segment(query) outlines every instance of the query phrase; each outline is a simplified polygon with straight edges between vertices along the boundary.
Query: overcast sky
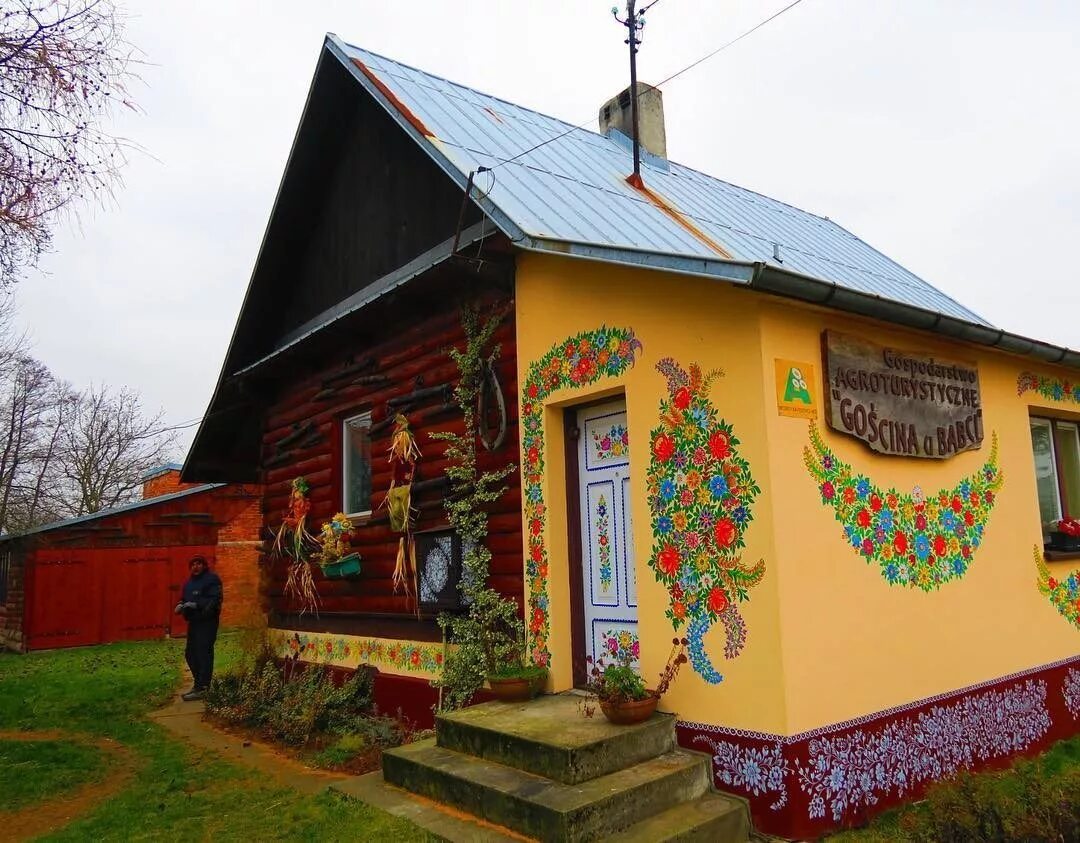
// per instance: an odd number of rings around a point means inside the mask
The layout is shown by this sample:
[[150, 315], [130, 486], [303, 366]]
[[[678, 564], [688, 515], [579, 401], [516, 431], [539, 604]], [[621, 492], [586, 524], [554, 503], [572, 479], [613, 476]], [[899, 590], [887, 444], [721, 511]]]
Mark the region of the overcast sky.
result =
[[[1080, 3], [1043, 0], [803, 0], [799, 5], [746, 39], [664, 87], [669, 157], [721, 178], [831, 218], [1002, 328], [1080, 349], [1080, 272], [1068, 251], [1080, 238]], [[174, 425], [202, 415], [216, 381], [326, 31], [374, 51], [571, 122], [583, 122], [628, 82], [623, 31], [610, 17], [611, 0], [520, 0], [277, 2], [127, 0], [129, 39], [148, 61], [132, 93], [143, 113], [119, 116], [113, 128], [147, 150], [133, 158], [114, 201], [82, 212], [78, 223], [58, 230], [54, 251], [17, 289], [21, 318], [33, 335], [37, 356], [79, 388], [93, 381], [134, 387]], [[639, 66], [643, 81], [661, 80], [782, 8], [790, 0], [661, 0], [651, 12]], [[195, 432], [181, 431], [184, 452]]]

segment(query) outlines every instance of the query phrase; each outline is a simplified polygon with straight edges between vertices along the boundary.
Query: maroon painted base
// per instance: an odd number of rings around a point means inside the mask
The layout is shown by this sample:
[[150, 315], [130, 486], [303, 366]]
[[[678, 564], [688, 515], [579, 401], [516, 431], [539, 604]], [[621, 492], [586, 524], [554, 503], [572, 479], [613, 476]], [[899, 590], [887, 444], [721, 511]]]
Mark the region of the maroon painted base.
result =
[[859, 826], [884, 809], [918, 798], [929, 784], [962, 769], [975, 770], [1003, 766], [1016, 757], [1037, 754], [1056, 741], [1080, 734], [1080, 656], [878, 713], [793, 736], [781, 736], [680, 721], [676, 726], [679, 745], [710, 754], [716, 788], [748, 797], [756, 829], [788, 838], [814, 838], [837, 828]]

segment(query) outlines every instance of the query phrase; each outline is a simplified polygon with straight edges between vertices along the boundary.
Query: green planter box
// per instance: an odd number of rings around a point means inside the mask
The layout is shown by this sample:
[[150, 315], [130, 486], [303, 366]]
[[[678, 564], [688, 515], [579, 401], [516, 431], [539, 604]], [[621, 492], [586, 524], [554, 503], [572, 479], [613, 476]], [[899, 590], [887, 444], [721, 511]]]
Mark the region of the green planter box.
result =
[[321, 566], [324, 576], [330, 579], [342, 579], [358, 577], [361, 571], [361, 556], [357, 553], [351, 553], [332, 563], [323, 563]]

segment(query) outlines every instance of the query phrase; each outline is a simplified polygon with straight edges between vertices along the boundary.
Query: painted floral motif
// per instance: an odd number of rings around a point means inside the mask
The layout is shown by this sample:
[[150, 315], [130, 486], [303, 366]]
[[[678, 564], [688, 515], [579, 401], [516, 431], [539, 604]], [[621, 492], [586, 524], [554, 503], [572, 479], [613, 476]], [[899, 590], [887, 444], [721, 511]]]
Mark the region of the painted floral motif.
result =
[[602, 655], [607, 663], [627, 663], [636, 664], [640, 658], [640, 645], [638, 635], [630, 630], [621, 629], [619, 630], [608, 630], [602, 633], [601, 640], [603, 651]]
[[712, 739], [704, 735], [697, 735], [691, 742], [706, 745], [712, 750], [715, 776], [726, 787], [736, 788], [754, 795], [775, 794], [776, 798], [769, 807], [773, 810], [778, 810], [786, 806], [788, 799], [787, 779], [790, 772], [789, 762], [783, 757], [783, 749], [781, 743], [759, 748], [742, 746], [730, 741]]
[[1069, 669], [1066, 675], [1063, 685], [1063, 697], [1067, 708], [1074, 718], [1080, 720], [1080, 669]]
[[1080, 569], [1072, 571], [1065, 579], [1059, 580], [1051, 575], [1042, 550], [1036, 546], [1034, 556], [1038, 572], [1038, 586], [1041, 593], [1046, 596], [1063, 617], [1076, 628], [1080, 630]]
[[901, 494], [894, 489], [883, 491], [863, 475], [855, 475], [851, 467], [835, 456], [824, 443], [816, 424], [810, 423], [811, 447], [804, 448], [804, 462], [817, 483], [822, 501], [833, 509], [852, 548], [869, 562], [876, 562], [886, 582], [930, 591], [949, 581], [964, 576], [984, 538], [985, 529], [1004, 478], [997, 464], [997, 439], [995, 434], [989, 460], [977, 473], [961, 481], [955, 488], [927, 496], [917, 485], [910, 494]]
[[441, 645], [425, 645], [413, 642], [331, 636], [298, 632], [291, 635], [284, 633], [271, 633], [271, 643], [281, 654], [313, 661], [371, 663], [389, 665], [408, 672], [438, 673], [442, 669], [443, 655]]
[[1021, 752], [1042, 738], [1050, 728], [1050, 717], [1046, 706], [1047, 682], [1030, 680], [999, 691], [991, 690], [890, 723], [877, 731], [862, 730], [811, 739], [805, 763], [796, 758], [796, 769], [800, 787], [810, 800], [809, 814], [812, 819], [829, 815], [838, 823], [848, 811], [871, 806], [893, 793], [901, 797], [920, 783], [940, 779], [983, 762]]
[[609, 517], [606, 498], [602, 493], [598, 499], [596, 519], [598, 550], [598, 555], [601, 589], [603, 593], [609, 592], [612, 584], [612, 563], [611, 559], [612, 547], [609, 525]]
[[597, 462], [601, 462], [628, 457], [629, 452], [628, 433], [626, 426], [621, 424], [612, 426], [608, 432], [593, 431], [592, 436], [595, 449], [595, 455]]
[[1043, 397], [1050, 400], [1080, 404], [1080, 383], [1075, 383], [1065, 380], [1037, 375], [1031, 372], [1023, 372], [1018, 376], [1017, 391], [1018, 395], [1022, 395], [1028, 391], [1034, 391]]
[[737, 657], [745, 642], [746, 628], [736, 604], [749, 598], [749, 591], [761, 581], [766, 570], [763, 560], [746, 567], [738, 552], [745, 547], [744, 534], [753, 519], [751, 507], [760, 490], [752, 478], [749, 464], [739, 456], [731, 425], [719, 417], [707, 394], [719, 371], [703, 374], [698, 364], [691, 364], [687, 373], [671, 359], [663, 359], [656, 367], [666, 377], [669, 395], [660, 405], [661, 424], [650, 433], [651, 457], [647, 481], [654, 544], [649, 564], [669, 593], [670, 606], [666, 613], [676, 630], [686, 623], [690, 662], [696, 672], [710, 683], [723, 681], [704, 649], [703, 637], [714, 623], [721, 622], [727, 634], [726, 658]]
[[521, 410], [523, 449], [524, 508], [528, 534], [529, 554], [526, 560], [526, 576], [529, 590], [528, 621], [530, 636], [530, 656], [537, 665], [546, 666], [550, 661], [549, 639], [550, 627], [548, 582], [549, 562], [545, 538], [547, 515], [543, 492], [545, 442], [543, 424], [544, 401], [558, 389], [587, 386], [607, 377], [618, 377], [633, 365], [641, 344], [630, 329], [601, 328], [566, 339], [529, 366], [523, 389]]

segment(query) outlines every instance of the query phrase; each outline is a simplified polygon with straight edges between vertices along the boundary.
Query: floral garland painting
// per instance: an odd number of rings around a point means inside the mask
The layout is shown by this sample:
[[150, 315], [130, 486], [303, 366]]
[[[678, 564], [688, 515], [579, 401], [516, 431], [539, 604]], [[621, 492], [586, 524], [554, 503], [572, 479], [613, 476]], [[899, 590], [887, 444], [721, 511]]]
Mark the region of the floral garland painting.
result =
[[852, 548], [869, 562], [876, 562], [884, 579], [891, 585], [901, 585], [928, 591], [965, 574], [984, 538], [985, 530], [1004, 476], [997, 465], [998, 444], [995, 434], [989, 460], [973, 475], [963, 480], [954, 487], [928, 496], [917, 485], [911, 494], [901, 494], [896, 489], [882, 490], [863, 475], [857, 475], [824, 444], [817, 425], [810, 423], [811, 446], [804, 448], [804, 463], [817, 483], [822, 502], [832, 508]]
[[712, 685], [723, 681], [704, 649], [703, 636], [717, 622], [726, 630], [725, 658], [737, 657], [745, 643], [746, 629], [736, 603], [749, 599], [749, 591], [761, 581], [766, 570], [763, 560], [752, 566], [743, 565], [739, 551], [745, 547], [744, 534], [752, 520], [752, 505], [760, 490], [752, 478], [749, 464], [737, 452], [738, 441], [730, 425], [720, 418], [709, 398], [709, 387], [720, 372], [703, 373], [697, 364], [691, 364], [687, 373], [670, 358], [662, 360], [656, 367], [667, 378], [668, 396], [660, 402], [660, 425], [650, 433], [651, 455], [647, 483], [654, 543], [649, 565], [669, 593], [670, 605], [666, 613], [676, 630], [686, 623], [690, 662], [696, 672]]
[[605, 594], [611, 590], [612, 582], [612, 546], [606, 497], [601, 493], [597, 503], [596, 523], [599, 567], [601, 590]]
[[544, 401], [559, 389], [588, 386], [604, 378], [620, 376], [635, 363], [635, 354], [641, 350], [641, 344], [630, 329], [601, 327], [571, 337], [555, 345], [544, 355], [529, 366], [523, 389], [521, 410], [523, 449], [524, 506], [529, 550], [526, 562], [526, 577], [529, 589], [528, 618], [530, 637], [530, 658], [539, 666], [549, 666], [550, 608], [548, 586], [549, 562], [545, 536], [547, 515], [543, 492], [545, 438], [543, 425]]
[[1080, 569], [1072, 571], [1065, 579], [1059, 580], [1051, 575], [1041, 548], [1035, 547], [1034, 556], [1038, 572], [1038, 586], [1040, 591], [1069, 623], [1080, 630]]
[[270, 635], [271, 645], [283, 655], [309, 660], [331, 662], [354, 662], [358, 664], [378, 664], [387, 665], [409, 672], [439, 673], [443, 664], [442, 645], [426, 645], [408, 641], [397, 641], [300, 633], [288, 633], [272, 631]]
[[1031, 372], [1023, 372], [1018, 376], [1017, 389], [1018, 395], [1022, 395], [1026, 392], [1032, 391], [1049, 400], [1080, 404], [1080, 384], [1060, 379], [1037, 375]]

